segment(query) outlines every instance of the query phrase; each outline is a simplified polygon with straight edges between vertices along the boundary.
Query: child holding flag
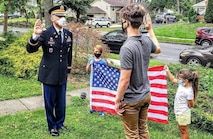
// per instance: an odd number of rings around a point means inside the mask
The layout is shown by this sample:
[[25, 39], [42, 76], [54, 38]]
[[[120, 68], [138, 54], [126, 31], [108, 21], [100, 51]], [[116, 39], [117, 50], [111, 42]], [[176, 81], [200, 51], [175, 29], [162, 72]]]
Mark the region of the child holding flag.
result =
[[198, 90], [198, 73], [196, 72], [192, 72], [191, 70], [187, 69], [183, 69], [179, 70], [177, 74], [177, 78], [174, 77], [167, 66], [165, 66], [165, 70], [170, 80], [174, 83], [179, 84], [175, 97], [174, 104], [174, 111], [176, 119], [181, 136], [181, 139], [189, 139], [188, 126], [191, 122], [191, 111], [190, 109], [195, 106], [194, 105], [197, 96]]
[[[107, 61], [102, 58], [101, 57], [103, 49], [104, 48], [100, 45], [95, 45], [94, 48], [94, 57], [90, 57], [88, 60], [86, 67], [86, 72], [90, 73], [89, 72], [91, 71], [91, 67], [95, 61], [96, 62], [102, 64], [103, 64], [107, 65]], [[104, 112], [100, 111], [99, 114], [100, 116], [104, 116]], [[95, 111], [91, 109], [90, 112], [91, 113], [95, 112]]]

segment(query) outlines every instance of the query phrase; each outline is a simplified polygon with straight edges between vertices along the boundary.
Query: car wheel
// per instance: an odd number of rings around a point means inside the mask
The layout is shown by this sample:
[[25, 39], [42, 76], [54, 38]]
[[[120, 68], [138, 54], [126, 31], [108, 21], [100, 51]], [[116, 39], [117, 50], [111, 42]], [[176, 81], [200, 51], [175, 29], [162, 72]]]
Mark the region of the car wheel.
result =
[[99, 24], [97, 24], [96, 23], [95, 28], [99, 27]]
[[192, 57], [188, 59], [187, 62], [188, 65], [195, 66], [201, 65], [202, 67], [202, 64], [200, 60], [201, 59], [199, 59], [196, 57]]
[[107, 28], [109, 28], [110, 24], [107, 24]]
[[200, 45], [205, 47], [206, 46], [210, 46], [211, 44], [212, 43], [208, 40], [204, 40], [200, 43], [202, 44]]

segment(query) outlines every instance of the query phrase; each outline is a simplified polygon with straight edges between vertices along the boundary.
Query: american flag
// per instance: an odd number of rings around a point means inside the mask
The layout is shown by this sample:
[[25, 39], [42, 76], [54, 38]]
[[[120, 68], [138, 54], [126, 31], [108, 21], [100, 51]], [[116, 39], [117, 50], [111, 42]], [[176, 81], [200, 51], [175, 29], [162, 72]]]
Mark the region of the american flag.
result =
[[[120, 70], [117, 68], [97, 63], [93, 63], [90, 77], [90, 108], [97, 111], [103, 111], [112, 114], [116, 114], [114, 100], [115, 102], [115, 98], [117, 91], [118, 83], [120, 75]], [[162, 123], [167, 124], [168, 122], [168, 100], [167, 91], [166, 74], [164, 70], [163, 71], [164, 66], [158, 66], [160, 67], [155, 67], [149, 68], [149, 69], [148, 73], [151, 87], [150, 89], [151, 93], [151, 101], [148, 112], [148, 120]]]

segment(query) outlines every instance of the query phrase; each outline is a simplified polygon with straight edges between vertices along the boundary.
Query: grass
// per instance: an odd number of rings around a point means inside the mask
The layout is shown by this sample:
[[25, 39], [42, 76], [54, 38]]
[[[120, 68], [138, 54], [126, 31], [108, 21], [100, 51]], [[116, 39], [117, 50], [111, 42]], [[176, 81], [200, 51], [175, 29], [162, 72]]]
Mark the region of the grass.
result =
[[[30, 80], [18, 78], [11, 77], [3, 75], [0, 74], [0, 85], [1, 83], [0, 90], [1, 90], [0, 97], [0, 101], [12, 99], [23, 98], [23, 97], [38, 96], [42, 94], [41, 83], [36, 80]], [[89, 76], [90, 75], [73, 75], [71, 76], [73, 77], [69, 78], [68, 83], [67, 90], [73, 90], [86, 87], [88, 86]], [[78, 83], [81, 82], [80, 84]]]
[[[87, 112], [89, 109], [89, 100], [83, 100], [78, 97], [71, 97], [72, 104], [68, 105], [67, 109], [65, 125], [72, 129], [70, 133], [60, 133], [59, 139], [69, 138], [76, 139], [92, 139], [96, 138], [101, 139], [125, 139], [122, 124], [118, 116], [114, 115], [107, 114], [103, 117], [99, 117], [98, 113], [88, 114]], [[28, 112], [22, 112], [15, 115], [1, 116], [0, 117], [1, 124], [0, 129], [0, 138], [3, 139], [29, 139], [27, 138], [34, 139], [40, 138], [43, 139], [48, 139], [52, 138], [47, 130], [47, 126], [46, 121], [44, 110], [40, 108], [40, 110]], [[170, 124], [166, 125], [152, 122], [148, 122], [150, 135], [154, 139], [179, 139], [179, 132], [175, 122], [171, 120]], [[194, 130], [190, 125], [190, 137], [194, 139], [208, 139], [213, 138], [213, 135], [209, 133], [200, 131], [198, 130]]]
[[159, 41], [160, 42], [177, 43], [186, 44], [195, 45], [195, 43], [196, 31], [198, 27], [209, 26], [213, 26], [213, 24], [198, 23], [194, 24], [186, 23], [179, 23], [175, 24], [170, 24], [163, 26], [155, 27], [154, 30], [156, 36]]

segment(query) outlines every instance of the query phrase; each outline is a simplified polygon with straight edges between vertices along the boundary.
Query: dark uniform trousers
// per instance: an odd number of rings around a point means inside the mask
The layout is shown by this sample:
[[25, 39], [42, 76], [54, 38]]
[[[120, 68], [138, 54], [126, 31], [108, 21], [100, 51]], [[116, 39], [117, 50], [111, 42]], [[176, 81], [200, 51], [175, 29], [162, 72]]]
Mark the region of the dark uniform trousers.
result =
[[65, 119], [66, 97], [66, 93], [67, 75], [68, 71], [66, 67], [71, 66], [72, 58], [72, 40], [73, 40], [71, 32], [65, 29], [63, 29], [63, 38], [63, 42], [62, 43], [61, 38], [56, 31], [53, 25], [47, 29], [43, 31], [38, 40], [34, 40], [31, 38], [26, 47], [28, 52], [31, 53], [36, 52], [40, 46], [42, 46], [43, 54], [40, 64], [39, 69], [38, 79], [43, 85], [44, 98], [45, 104], [46, 116], [49, 130], [56, 128], [60, 128], [62, 126]]

